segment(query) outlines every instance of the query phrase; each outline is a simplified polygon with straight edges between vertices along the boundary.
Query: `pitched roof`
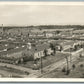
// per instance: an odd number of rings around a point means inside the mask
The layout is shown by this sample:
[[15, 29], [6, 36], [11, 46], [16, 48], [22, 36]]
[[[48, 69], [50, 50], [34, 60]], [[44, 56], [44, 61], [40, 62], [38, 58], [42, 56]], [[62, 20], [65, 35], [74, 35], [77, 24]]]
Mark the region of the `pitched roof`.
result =
[[30, 50], [26, 50], [28, 49], [24, 50], [22, 53], [22, 56], [30, 56], [28, 57], [33, 56], [33, 52]]
[[49, 49], [50, 45], [46, 43], [45, 44], [37, 45], [34, 49], [33, 47], [34, 52], [43, 51], [45, 49]]
[[50, 47], [50, 45], [46, 43], [47, 44], [38, 45], [34, 47], [33, 47], [29, 50], [27, 49], [22, 52], [22, 55], [26, 54], [24, 55], [29, 56], [30, 56], [37, 52], [42, 51], [44, 51], [44, 49], [49, 49]]

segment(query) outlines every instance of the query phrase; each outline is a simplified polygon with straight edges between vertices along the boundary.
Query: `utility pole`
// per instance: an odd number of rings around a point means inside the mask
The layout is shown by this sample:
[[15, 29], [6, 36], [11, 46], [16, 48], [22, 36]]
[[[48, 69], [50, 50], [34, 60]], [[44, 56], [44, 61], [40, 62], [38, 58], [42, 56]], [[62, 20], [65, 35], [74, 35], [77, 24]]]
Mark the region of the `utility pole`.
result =
[[68, 58], [66, 55], [66, 59], [67, 69], [67, 73], [69, 69], [69, 65]]
[[66, 56], [67, 67], [66, 74], [68, 75], [70, 73], [69, 64], [68, 57]]
[[41, 73], [43, 73], [43, 67], [42, 56], [41, 56], [40, 60], [41, 58]]
[[71, 47], [70, 49], [70, 67], [71, 69], [72, 61], [71, 51]]
[[[80, 43], [82, 49], [82, 43], [81, 36], [81, 32], [79, 28], [79, 33]], [[82, 56], [82, 51], [81, 54]]]

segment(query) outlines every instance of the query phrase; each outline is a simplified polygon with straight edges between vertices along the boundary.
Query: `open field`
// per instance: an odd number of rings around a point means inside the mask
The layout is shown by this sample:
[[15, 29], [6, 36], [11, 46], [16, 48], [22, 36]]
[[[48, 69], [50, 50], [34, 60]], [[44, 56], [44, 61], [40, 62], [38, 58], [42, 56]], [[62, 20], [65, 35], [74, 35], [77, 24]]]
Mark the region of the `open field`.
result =
[[[67, 56], [69, 56], [69, 54], [63, 54], [59, 52], [57, 52], [56, 55], [52, 55], [42, 58], [42, 62], [43, 68], [49, 65], [59, 61], [63, 59]], [[33, 69], [34, 67], [34, 63], [31, 61], [27, 62], [23, 64], [20, 64], [20, 66], [31, 68]], [[37, 66], [40, 70], [41, 65], [41, 61], [40, 58], [37, 62]]]
[[2, 77], [5, 76], [14, 77], [14, 76], [18, 78], [19, 77], [23, 77], [24, 75], [28, 75], [29, 73], [28, 72], [20, 71], [20, 70], [9, 67], [4, 66], [0, 66], [0, 75], [2, 71], [3, 72], [4, 72], [6, 73], [2, 73]]
[[[74, 63], [75, 67], [74, 69], [73, 66], [69, 74], [67, 76], [66, 71], [64, 72], [62, 71], [63, 67], [60, 67], [54, 70], [47, 74], [45, 74], [41, 77], [44, 78], [84, 78], [84, 56], [82, 57], [80, 59], [80, 57], [75, 60], [72, 64], [73, 65]], [[66, 67], [66, 66], [65, 65], [65, 67]]]

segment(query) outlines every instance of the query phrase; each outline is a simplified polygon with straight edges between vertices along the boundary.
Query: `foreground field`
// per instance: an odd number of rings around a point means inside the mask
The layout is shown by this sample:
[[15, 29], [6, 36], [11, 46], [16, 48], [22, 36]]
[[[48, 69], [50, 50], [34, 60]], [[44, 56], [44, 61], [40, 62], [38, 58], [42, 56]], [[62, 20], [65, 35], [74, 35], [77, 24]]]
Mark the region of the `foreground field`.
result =
[[72, 63], [76, 66], [75, 67], [74, 69], [73, 66], [69, 74], [67, 75], [65, 70], [64, 72], [62, 71], [63, 67], [60, 67], [54, 70], [49, 73], [42, 76], [42, 78], [84, 78], [84, 57], [81, 57], [80, 59], [80, 57], [75, 61]]
[[[49, 65], [59, 61], [63, 59], [67, 56], [69, 56], [69, 54], [64, 54], [60, 52], [58, 52], [54, 55], [47, 56], [41, 59], [44, 59], [42, 60], [42, 64], [43, 68]], [[32, 68], [33, 70], [34, 66], [34, 62], [32, 61], [28, 61], [30, 62], [27, 62], [23, 64], [19, 64], [19, 66], [27, 67], [28, 68]], [[37, 66], [39, 70], [41, 66], [41, 60], [39, 59], [37, 62]]]
[[[34, 62], [32, 61], [22, 64], [16, 65], [8, 64], [4, 63], [0, 63], [0, 69], [2, 73], [3, 73], [4, 71], [5, 75], [3, 74], [2, 75], [6, 77], [7, 77], [7, 74], [9, 77], [11, 73], [12, 76], [10, 77], [27, 77], [32, 74], [36, 74], [38, 73], [39, 76], [41, 74], [40, 69], [41, 65], [41, 61], [39, 59], [38, 64], [38, 69], [40, 70], [31, 70], [34, 69]], [[60, 61], [65, 58], [65, 56], [69, 55], [67, 54], [63, 54], [59, 52], [57, 52], [56, 55], [52, 56], [53, 55], [49, 56], [48, 56], [44, 58], [43, 59], [43, 69], [45, 70], [48, 69], [47, 66], [52, 65], [55, 63], [59, 62]], [[34, 77], [33, 75], [32, 77]], [[3, 65], [3, 66], [2, 67], [2, 65]], [[45, 68], [46, 69], [44, 69], [44, 68]], [[2, 72], [2, 70], [3, 70], [3, 71]], [[1, 73], [0, 72], [0, 74], [1, 74]], [[37, 76], [38, 75], [36, 75], [36, 76]]]

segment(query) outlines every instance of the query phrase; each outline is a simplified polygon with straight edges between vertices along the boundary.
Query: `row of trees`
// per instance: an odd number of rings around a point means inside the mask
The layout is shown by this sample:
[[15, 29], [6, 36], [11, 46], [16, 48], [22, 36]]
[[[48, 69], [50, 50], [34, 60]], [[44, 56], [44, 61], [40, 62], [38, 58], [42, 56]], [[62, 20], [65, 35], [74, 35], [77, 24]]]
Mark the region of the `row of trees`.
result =
[[[55, 45], [52, 43], [50, 43], [50, 47], [52, 51], [53, 49], [53, 53], [50, 53], [55, 56], [56, 54], [56, 45]], [[41, 73], [43, 73], [43, 67], [42, 56], [41, 59]], [[48, 53], [47, 49], [44, 49], [44, 54], [46, 58], [47, 55], [47, 51]], [[61, 52], [62, 48], [60, 45], [60, 50]]]
[[82, 44], [78, 45], [80, 44], [74, 46], [74, 48], [75, 52], [78, 48], [83, 48], [83, 45]]
[[[53, 50], [52, 56], [53, 55], [55, 55], [57, 50], [56, 49], [56, 45], [55, 45], [52, 43], [50, 43], [50, 47], [52, 51]], [[47, 56], [47, 52], [48, 52], [46, 48], [44, 51], [44, 55]], [[60, 50], [58, 51], [62, 51], [62, 46], [60, 46]]]
[[[51, 54], [55, 55], [56, 53], [56, 48], [55, 47], [51, 42], [50, 45], [51, 50], [53, 50], [53, 53]], [[44, 54], [46, 58], [47, 55], [47, 51], [48, 53], [47, 49], [44, 49]]]

